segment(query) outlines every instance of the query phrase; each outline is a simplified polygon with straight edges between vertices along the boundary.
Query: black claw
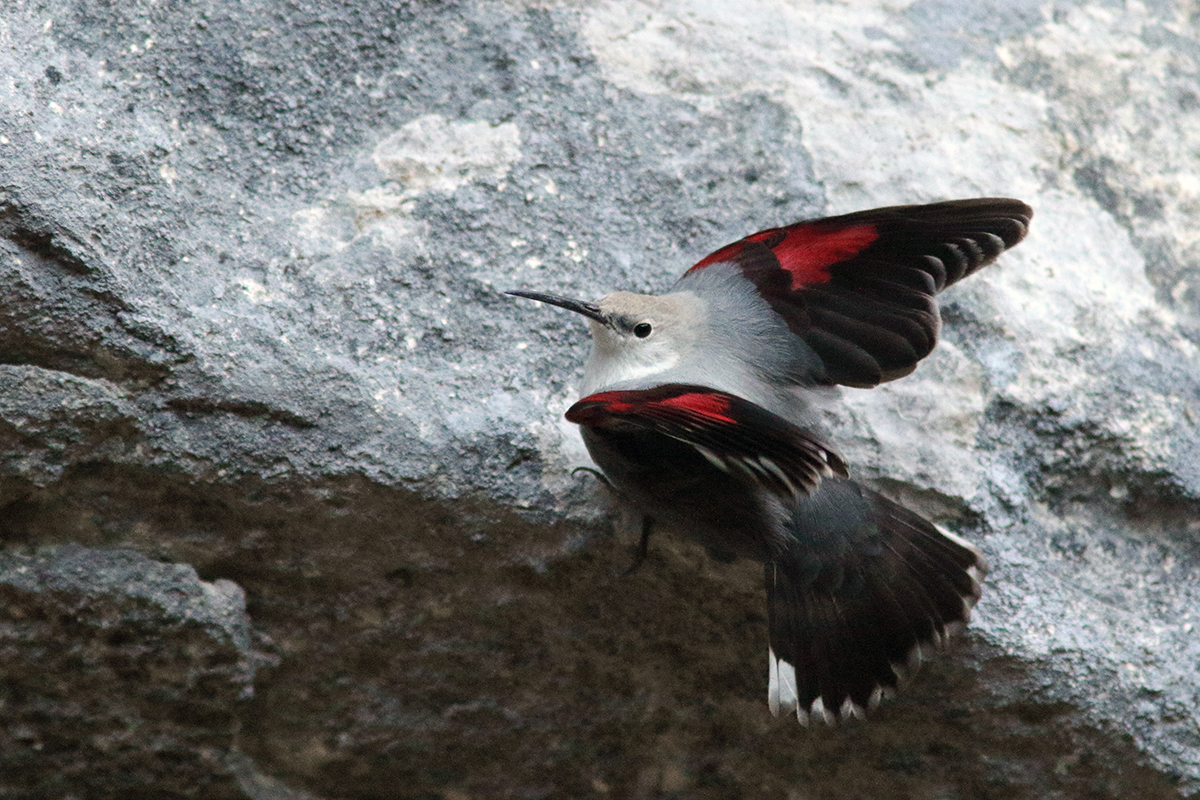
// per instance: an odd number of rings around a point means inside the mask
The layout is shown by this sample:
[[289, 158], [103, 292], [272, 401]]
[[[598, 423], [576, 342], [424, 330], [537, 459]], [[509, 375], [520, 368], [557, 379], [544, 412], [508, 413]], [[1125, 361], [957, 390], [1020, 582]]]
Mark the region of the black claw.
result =
[[643, 518], [641, 535], [634, 561], [630, 566], [620, 573], [621, 577], [626, 577], [636, 572], [643, 564], [648, 554], [649, 540], [652, 532], [653, 522], [652, 518], [647, 516]]
[[581, 472], [585, 472], [592, 475], [606, 487], [610, 492], [617, 493], [615, 488], [609, 479], [601, 472], [593, 468], [585, 466], [581, 466], [574, 468], [571, 472], [572, 477]]

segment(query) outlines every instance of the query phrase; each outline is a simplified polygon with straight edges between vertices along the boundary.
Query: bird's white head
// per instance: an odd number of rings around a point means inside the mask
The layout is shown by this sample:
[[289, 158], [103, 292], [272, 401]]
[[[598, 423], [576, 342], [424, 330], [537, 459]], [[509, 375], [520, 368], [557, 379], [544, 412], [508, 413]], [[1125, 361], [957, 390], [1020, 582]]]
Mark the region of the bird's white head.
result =
[[593, 339], [593, 349], [586, 365], [581, 390], [584, 395], [619, 385], [626, 384], [668, 372], [693, 354], [702, 335], [704, 317], [702, 301], [692, 293], [675, 293], [662, 296], [645, 295], [622, 291], [611, 293], [595, 304], [539, 293], [519, 291], [510, 294], [544, 302], [574, 311], [589, 318]]

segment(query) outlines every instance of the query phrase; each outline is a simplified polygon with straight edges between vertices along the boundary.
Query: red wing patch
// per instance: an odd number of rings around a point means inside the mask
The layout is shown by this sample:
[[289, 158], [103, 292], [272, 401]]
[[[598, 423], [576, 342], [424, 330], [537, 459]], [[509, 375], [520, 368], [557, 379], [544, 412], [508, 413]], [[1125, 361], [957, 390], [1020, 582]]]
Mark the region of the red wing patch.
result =
[[689, 273], [715, 263], [736, 262], [749, 243], [761, 244], [772, 252], [780, 266], [790, 277], [790, 291], [809, 284], [827, 282], [830, 278], [829, 266], [855, 256], [879, 238], [875, 225], [865, 224], [834, 228], [818, 223], [805, 222], [786, 227], [766, 230], [748, 236], [709, 255], [689, 269]]
[[567, 413], [566, 418], [570, 421], [579, 424], [589, 424], [577, 419], [572, 418], [573, 411], [576, 415], [586, 412], [603, 409], [605, 413], [617, 415], [627, 413], [633, 410], [639, 392], [623, 391], [608, 391], [591, 395], [585, 399], [589, 404], [585, 407], [573, 406]]
[[736, 424], [737, 420], [727, 415], [730, 408], [729, 396], [710, 392], [690, 392], [676, 393], [657, 390], [641, 391], [611, 391], [594, 394], [584, 399], [568, 410], [566, 418], [575, 424], [596, 425], [608, 418], [634, 415], [648, 418], [661, 417], [690, 417], [711, 424]]
[[859, 225], [837, 230], [825, 231], [814, 225], [800, 225], [785, 230], [786, 234], [779, 242], [770, 247], [780, 262], [781, 267], [791, 275], [791, 288], [795, 289], [807, 284], [827, 282], [830, 278], [829, 266], [856, 255], [879, 237], [874, 225]]
[[657, 401], [662, 405], [680, 409], [697, 414], [711, 421], [722, 422], [735, 425], [737, 421], [726, 414], [730, 408], [730, 401], [725, 395], [702, 393], [687, 393]]
[[644, 390], [617, 390], [598, 393], [581, 399], [566, 412], [567, 420], [586, 427], [599, 436], [607, 436], [614, 447], [628, 446], [627, 436], [640, 437], [645, 447], [656, 435], [689, 445], [708, 464], [727, 473], [737, 475], [779, 495], [793, 498], [814, 490], [824, 475], [845, 474], [845, 464], [813, 435], [752, 402], [701, 385], [667, 384]]
[[703, 258], [681, 278], [676, 290], [705, 287], [705, 268], [717, 263], [731, 263], [820, 361], [801, 381], [867, 387], [908, 374], [935, 346], [940, 325], [935, 296], [943, 289], [992, 262], [1026, 235], [1033, 211], [1024, 202], [1005, 198], [979, 198], [921, 205], [888, 207], [804, 222], [754, 233]]

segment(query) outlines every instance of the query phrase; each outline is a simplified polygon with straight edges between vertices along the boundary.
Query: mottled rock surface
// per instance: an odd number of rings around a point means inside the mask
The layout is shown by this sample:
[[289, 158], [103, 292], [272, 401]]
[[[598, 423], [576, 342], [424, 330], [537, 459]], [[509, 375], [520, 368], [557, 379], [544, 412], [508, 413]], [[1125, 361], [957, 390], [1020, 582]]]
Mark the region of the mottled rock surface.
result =
[[190, 566], [162, 564], [130, 551], [93, 551], [73, 544], [26, 555], [11, 551], [0, 556], [0, 654], [4, 668], [0, 738], [0, 792], [12, 797], [80, 796], [79, 790], [99, 786], [132, 797], [171, 796], [242, 797], [233, 772], [222, 764], [240, 726], [241, 709], [252, 694], [256, 661], [242, 590], [230, 581], [202, 582]]
[[[1200, 792], [1200, 69], [1200, 14], [1189, 2], [714, 2], [462, 3], [19, 0], [0, 13], [0, 797], [916, 797], [1174, 797]], [[830, 424], [853, 473], [981, 545], [994, 566], [970, 633], [864, 724], [806, 731], [765, 711], [765, 621], [758, 568], [715, 564], [690, 544], [657, 538], [640, 573], [620, 579], [633, 539], [593, 480], [569, 473], [587, 457], [562, 413], [572, 400], [587, 336], [579, 319], [499, 294], [516, 287], [594, 298], [615, 288], [660, 291], [702, 254], [761, 227], [875, 206], [992, 194], [1020, 197], [1036, 208], [1032, 235], [1015, 251], [945, 295], [943, 343], [915, 374], [876, 391], [847, 390]]]

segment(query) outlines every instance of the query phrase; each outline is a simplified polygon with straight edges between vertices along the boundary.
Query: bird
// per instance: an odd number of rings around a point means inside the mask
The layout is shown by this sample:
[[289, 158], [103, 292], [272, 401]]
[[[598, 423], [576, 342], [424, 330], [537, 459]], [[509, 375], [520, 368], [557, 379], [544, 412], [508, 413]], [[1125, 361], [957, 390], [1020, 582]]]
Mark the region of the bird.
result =
[[748, 558], [763, 564], [768, 627], [768, 706], [772, 714], [794, 714], [801, 723], [862, 717], [898, 688], [922, 660], [968, 623], [989, 565], [978, 547], [855, 480], [824, 432], [822, 416], [842, 387], [868, 388], [906, 376], [935, 348], [941, 324], [936, 295], [995, 260], [1025, 237], [1034, 211], [1020, 200], [994, 197], [879, 208], [762, 230], [718, 249], [689, 268], [667, 293], [655, 295], [616, 291], [593, 303], [523, 289], [507, 293], [580, 313], [590, 325], [593, 346], [585, 364], [578, 399], [565, 416], [580, 427], [586, 449], [619, 500], [641, 517], [640, 565], [654, 531], [671, 531], [696, 540], [719, 562]]

